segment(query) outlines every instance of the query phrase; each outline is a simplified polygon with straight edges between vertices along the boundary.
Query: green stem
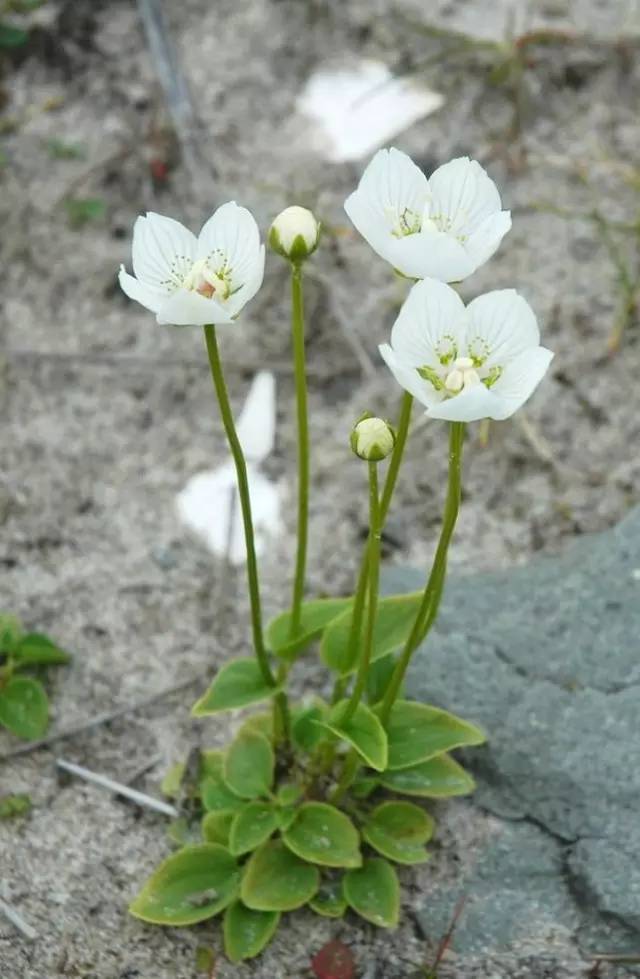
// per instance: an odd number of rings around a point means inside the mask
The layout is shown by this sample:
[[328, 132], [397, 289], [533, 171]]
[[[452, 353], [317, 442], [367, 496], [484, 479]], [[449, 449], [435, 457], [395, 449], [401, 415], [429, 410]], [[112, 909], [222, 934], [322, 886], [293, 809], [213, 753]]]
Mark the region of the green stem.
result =
[[366, 628], [363, 647], [359, 660], [356, 681], [346, 708], [340, 719], [340, 724], [345, 724], [355, 713], [364, 692], [370, 666], [378, 599], [381, 527], [377, 466], [377, 462], [369, 462], [369, 526], [368, 549], [368, 602]]
[[356, 777], [360, 764], [360, 759], [358, 754], [355, 749], [351, 749], [346, 756], [340, 777], [337, 784], [329, 796], [329, 801], [335, 805], [340, 802]]
[[[275, 686], [276, 682], [270, 667], [263, 636], [261, 604], [251, 505], [246, 463], [236, 429], [225, 380], [214, 325], [204, 325], [204, 331], [212, 378], [219, 404], [223, 424], [235, 466], [244, 530], [247, 559], [247, 572], [250, 601], [254, 650], [263, 678], [268, 685]], [[288, 728], [288, 708], [285, 694], [280, 693], [276, 697], [280, 719], [280, 729], [286, 736]]]
[[292, 263], [291, 272], [292, 316], [292, 333], [296, 398], [298, 449], [298, 506], [297, 529], [297, 550], [290, 624], [290, 636], [294, 636], [299, 632], [301, 625], [301, 609], [304, 593], [308, 534], [309, 486], [309, 445], [304, 325], [304, 314], [302, 280], [302, 269], [300, 264]]
[[[395, 444], [387, 472], [380, 502], [380, 531], [381, 533], [388, 512], [395, 487], [403, 456], [408, 434], [413, 403], [413, 396], [406, 391], [403, 397]], [[354, 600], [353, 612], [348, 640], [346, 662], [351, 663], [355, 662], [361, 634], [364, 605], [369, 573], [369, 548], [368, 543], [364, 553], [359, 573]]]
[[443, 592], [446, 572], [448, 550], [458, 515], [461, 496], [461, 480], [462, 458], [465, 424], [461, 422], [452, 422], [450, 426], [448, 487], [443, 517], [443, 524], [431, 571], [413, 627], [393, 673], [382, 703], [380, 718], [383, 724], [387, 723], [393, 705], [397, 697], [413, 653], [427, 635], [437, 615]]

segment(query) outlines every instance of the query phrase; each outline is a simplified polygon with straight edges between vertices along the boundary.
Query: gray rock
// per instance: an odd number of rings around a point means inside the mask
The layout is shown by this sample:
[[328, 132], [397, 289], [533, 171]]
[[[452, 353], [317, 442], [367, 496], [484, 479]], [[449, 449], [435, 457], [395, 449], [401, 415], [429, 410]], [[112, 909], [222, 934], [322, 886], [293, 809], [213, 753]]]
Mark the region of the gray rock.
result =
[[[559, 927], [575, 933], [584, 951], [640, 951], [640, 768], [637, 764], [640, 673], [640, 510], [635, 510], [615, 529], [580, 541], [560, 557], [544, 559], [508, 572], [454, 579], [448, 583], [437, 625], [412, 664], [409, 684], [412, 696], [448, 708], [485, 727], [490, 738], [486, 747], [468, 752], [464, 760], [479, 780], [475, 804], [501, 818], [500, 830], [463, 886], [472, 897], [456, 935], [456, 950], [470, 953], [544, 935], [545, 929]], [[416, 589], [424, 575], [402, 567], [387, 571], [384, 586], [387, 593]], [[424, 913], [425, 924], [441, 930], [456, 900], [456, 892], [448, 889]]]

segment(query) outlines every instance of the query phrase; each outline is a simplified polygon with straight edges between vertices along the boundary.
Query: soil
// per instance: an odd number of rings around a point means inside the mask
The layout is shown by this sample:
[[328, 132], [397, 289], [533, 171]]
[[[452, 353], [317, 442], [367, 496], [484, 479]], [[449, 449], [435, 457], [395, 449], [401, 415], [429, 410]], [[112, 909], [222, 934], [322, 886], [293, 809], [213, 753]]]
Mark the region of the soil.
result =
[[[295, 96], [316, 64], [364, 54], [411, 72], [438, 56], [423, 76], [446, 97], [444, 108], [394, 141], [428, 170], [465, 152], [487, 165], [513, 214], [514, 226], [497, 255], [462, 288], [465, 297], [509, 285], [520, 289], [539, 314], [544, 343], [557, 353], [550, 375], [518, 419], [471, 432], [466, 457], [464, 505], [450, 560], [454, 571], [468, 573], [523, 563], [536, 551], [557, 551], [572, 537], [612, 525], [638, 500], [640, 415], [638, 323], [632, 312], [616, 350], [610, 341], [627, 300], [600, 220], [633, 223], [639, 212], [639, 25], [632, 5], [546, 1], [531, 5], [525, 28], [545, 26], [556, 33], [528, 57], [517, 125], [509, 88], [489, 82], [488, 49], [476, 45], [443, 59], [451, 40], [428, 31], [423, 4], [276, 0], [186, 0], [169, 15], [197, 118], [195, 164], [181, 164], [134, 2], [49, 1], [37, 13], [29, 46], [6, 61], [3, 81], [0, 265], [3, 271], [0, 364], [0, 603], [75, 652], [72, 667], [51, 672], [52, 733], [193, 678], [191, 686], [52, 747], [5, 760], [17, 742], [0, 734], [0, 792], [29, 792], [35, 806], [29, 818], [0, 824], [3, 894], [39, 934], [31, 943], [0, 918], [0, 979], [192, 979], [197, 945], [221, 946], [218, 925], [171, 931], [141, 926], [125, 909], [141, 881], [168, 850], [164, 819], [93, 787], [55, 775], [58, 755], [157, 795], [164, 770], [195, 744], [224, 743], [227, 721], [193, 722], [188, 709], [219, 663], [248, 649], [248, 607], [243, 571], [229, 572], [181, 529], [173, 500], [191, 475], [227, 457], [199, 331], [161, 328], [117, 289], [115, 270], [128, 261], [134, 216], [148, 209], [170, 214], [197, 228], [217, 204], [232, 197], [252, 208], [264, 231], [279, 209], [293, 201], [312, 206], [327, 226], [325, 243], [310, 267], [307, 287], [313, 482], [308, 588], [310, 594], [348, 593], [366, 520], [364, 475], [347, 448], [350, 426], [366, 408], [393, 418], [400, 392], [378, 356], [404, 291], [386, 267], [348, 227], [341, 206], [363, 167], [327, 164], [309, 152], [306, 125], [295, 116]], [[468, 801], [440, 807], [436, 854], [427, 867], [405, 873], [403, 924], [393, 933], [378, 932], [350, 917], [338, 925], [307, 913], [292, 914], [262, 959], [237, 968], [220, 960], [216, 978], [296, 979], [310, 975], [310, 957], [331, 937], [341, 937], [354, 950], [362, 977], [404, 978], [434, 953], [410, 911], [425, 904], [434, 881], [465, 872], [493, 832], [494, 820]], [[267, 365], [278, 374], [278, 440], [267, 469], [293, 501], [295, 452], [285, 264], [271, 256], [264, 289], [221, 341], [234, 403], [239, 406], [255, 371]], [[386, 560], [423, 566], [431, 554], [441, 508], [446, 451], [443, 426], [419, 422], [414, 431], [386, 533]], [[432, 5], [428, 25], [503, 38], [507, 7], [455, 0]], [[288, 505], [286, 531], [260, 563], [267, 615], [287, 607], [295, 521]], [[105, 214], [73, 228], [65, 200], [98, 198]], [[552, 976], [582, 976], [588, 967], [565, 941]], [[311, 657], [297, 669], [297, 689], [321, 689], [327, 678]], [[638, 235], [624, 233], [620, 245], [631, 279], [638, 278]], [[478, 962], [477, 976], [530, 975], [489, 957]], [[60, 159], [51, 140], [80, 145], [84, 158]], [[460, 977], [451, 954], [440, 975]]]

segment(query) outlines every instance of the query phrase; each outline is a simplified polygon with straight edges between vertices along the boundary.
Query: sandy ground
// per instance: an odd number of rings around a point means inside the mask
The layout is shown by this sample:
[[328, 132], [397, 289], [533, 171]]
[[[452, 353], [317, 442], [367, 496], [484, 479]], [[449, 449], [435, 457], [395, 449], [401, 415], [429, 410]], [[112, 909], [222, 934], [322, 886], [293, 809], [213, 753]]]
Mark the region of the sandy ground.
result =
[[[382, 262], [348, 230], [341, 207], [362, 169], [357, 165], [329, 166], [309, 153], [306, 127], [293, 117], [295, 95], [316, 63], [356, 52], [413, 68], [443, 44], [415, 27], [424, 17], [422, 4], [324, 3], [186, 0], [171, 18], [200, 122], [200, 166], [193, 178], [179, 165], [160, 186], [151, 179], [149, 162], [167, 151], [161, 100], [133, 3], [49, 3], [43, 10], [34, 54], [8, 68], [0, 189], [2, 296], [0, 364], [0, 603], [75, 651], [73, 666], [50, 677], [54, 731], [194, 677], [191, 688], [53, 748], [1, 763], [0, 791], [28, 791], [35, 805], [28, 820], [0, 824], [1, 872], [11, 901], [39, 934], [31, 944], [0, 920], [0, 979], [43, 979], [58, 975], [88, 979], [186, 979], [195, 975], [194, 948], [219, 941], [217, 926], [174, 931], [144, 928], [125, 912], [138, 883], [167, 850], [162, 820], [77, 782], [61, 783], [54, 772], [55, 752], [155, 793], [166, 766], [199, 740], [209, 745], [224, 740], [225, 724], [190, 722], [187, 710], [217, 664], [247, 648], [247, 604], [242, 573], [230, 576], [177, 524], [173, 498], [191, 475], [225, 458], [224, 438], [213, 402], [200, 331], [162, 329], [117, 291], [114, 270], [129, 259], [130, 231], [136, 213], [153, 208], [197, 226], [218, 202], [234, 197], [253, 209], [264, 230], [282, 205], [295, 201], [313, 206], [330, 229], [307, 288], [314, 490], [309, 592], [338, 594], [351, 588], [354, 547], [364, 534], [364, 474], [347, 449], [349, 425], [366, 409], [393, 416], [400, 393], [375, 352], [387, 334], [402, 292]], [[514, 228], [496, 257], [464, 286], [465, 296], [516, 284], [539, 313], [545, 343], [557, 352], [551, 374], [518, 421], [493, 426], [486, 446], [473, 431], [466, 458], [465, 502], [450, 562], [464, 572], [525, 562], [532, 552], [557, 550], [570, 537], [611, 525], [638, 499], [640, 414], [636, 383], [640, 354], [633, 318], [615, 356], [606, 347], [623, 297], [597, 223], [550, 214], [543, 203], [630, 223], [640, 208], [632, 167], [640, 154], [638, 41], [628, 40], [634, 5], [545, 4], [533, 22], [589, 36], [542, 50], [528, 72], [520, 140], [509, 140], [512, 107], [505, 91], [489, 84], [477, 56], [430, 68], [428, 78], [446, 97], [445, 108], [395, 141], [429, 170], [457, 153], [471, 153], [489, 167], [514, 215]], [[294, 453], [285, 272], [281, 262], [270, 257], [265, 288], [222, 343], [234, 400], [239, 405], [256, 370], [268, 365], [278, 373], [278, 446], [266, 468], [292, 498]], [[397, 933], [381, 935], [351, 919], [339, 925], [298, 913], [258, 964], [233, 969], [221, 962], [217, 977], [307, 977], [311, 954], [332, 935], [341, 934], [357, 954], [363, 976], [404, 977], [428, 955], [429, 943], [406, 914]], [[429, 556], [439, 517], [446, 453], [442, 426], [417, 425], [389, 523], [387, 558], [421, 565]], [[443, 809], [437, 856], [429, 867], [406, 875], [406, 909], [423, 904], [436, 875], [459, 873], [492, 831], [491, 821], [465, 802]], [[293, 521], [262, 561], [264, 602], [269, 614], [284, 608], [288, 597]], [[501, 36], [503, 7], [484, 18], [476, 3], [434, 4], [434, 23]], [[79, 229], [70, 228], [61, 201], [68, 193], [105, 200], [106, 217]], [[84, 146], [85, 160], [51, 159], [46, 146], [53, 137]], [[326, 682], [311, 660], [298, 671], [301, 688]], [[363, 370], [347, 331], [352, 331], [370, 370]], [[634, 238], [627, 234], [623, 251], [633, 262]], [[0, 734], [0, 755], [16, 743]], [[478, 977], [492, 974], [490, 961], [478, 965]]]

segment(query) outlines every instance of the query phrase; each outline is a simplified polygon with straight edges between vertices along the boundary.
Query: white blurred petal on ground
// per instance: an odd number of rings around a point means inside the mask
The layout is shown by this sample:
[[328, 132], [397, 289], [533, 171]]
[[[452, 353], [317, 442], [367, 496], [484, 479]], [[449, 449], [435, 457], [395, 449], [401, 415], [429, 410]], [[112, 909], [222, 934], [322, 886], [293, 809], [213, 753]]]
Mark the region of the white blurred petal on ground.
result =
[[275, 441], [275, 425], [276, 421], [275, 404], [275, 377], [270, 371], [260, 371], [255, 377], [237, 422], [237, 432], [248, 463], [258, 463], [264, 461], [273, 450]]
[[350, 66], [324, 67], [311, 75], [297, 101], [297, 111], [318, 123], [318, 135], [315, 149], [336, 163], [359, 160], [386, 143], [415, 123], [439, 109], [444, 104], [444, 97], [412, 79], [394, 78], [387, 66], [380, 62], [363, 60]]

